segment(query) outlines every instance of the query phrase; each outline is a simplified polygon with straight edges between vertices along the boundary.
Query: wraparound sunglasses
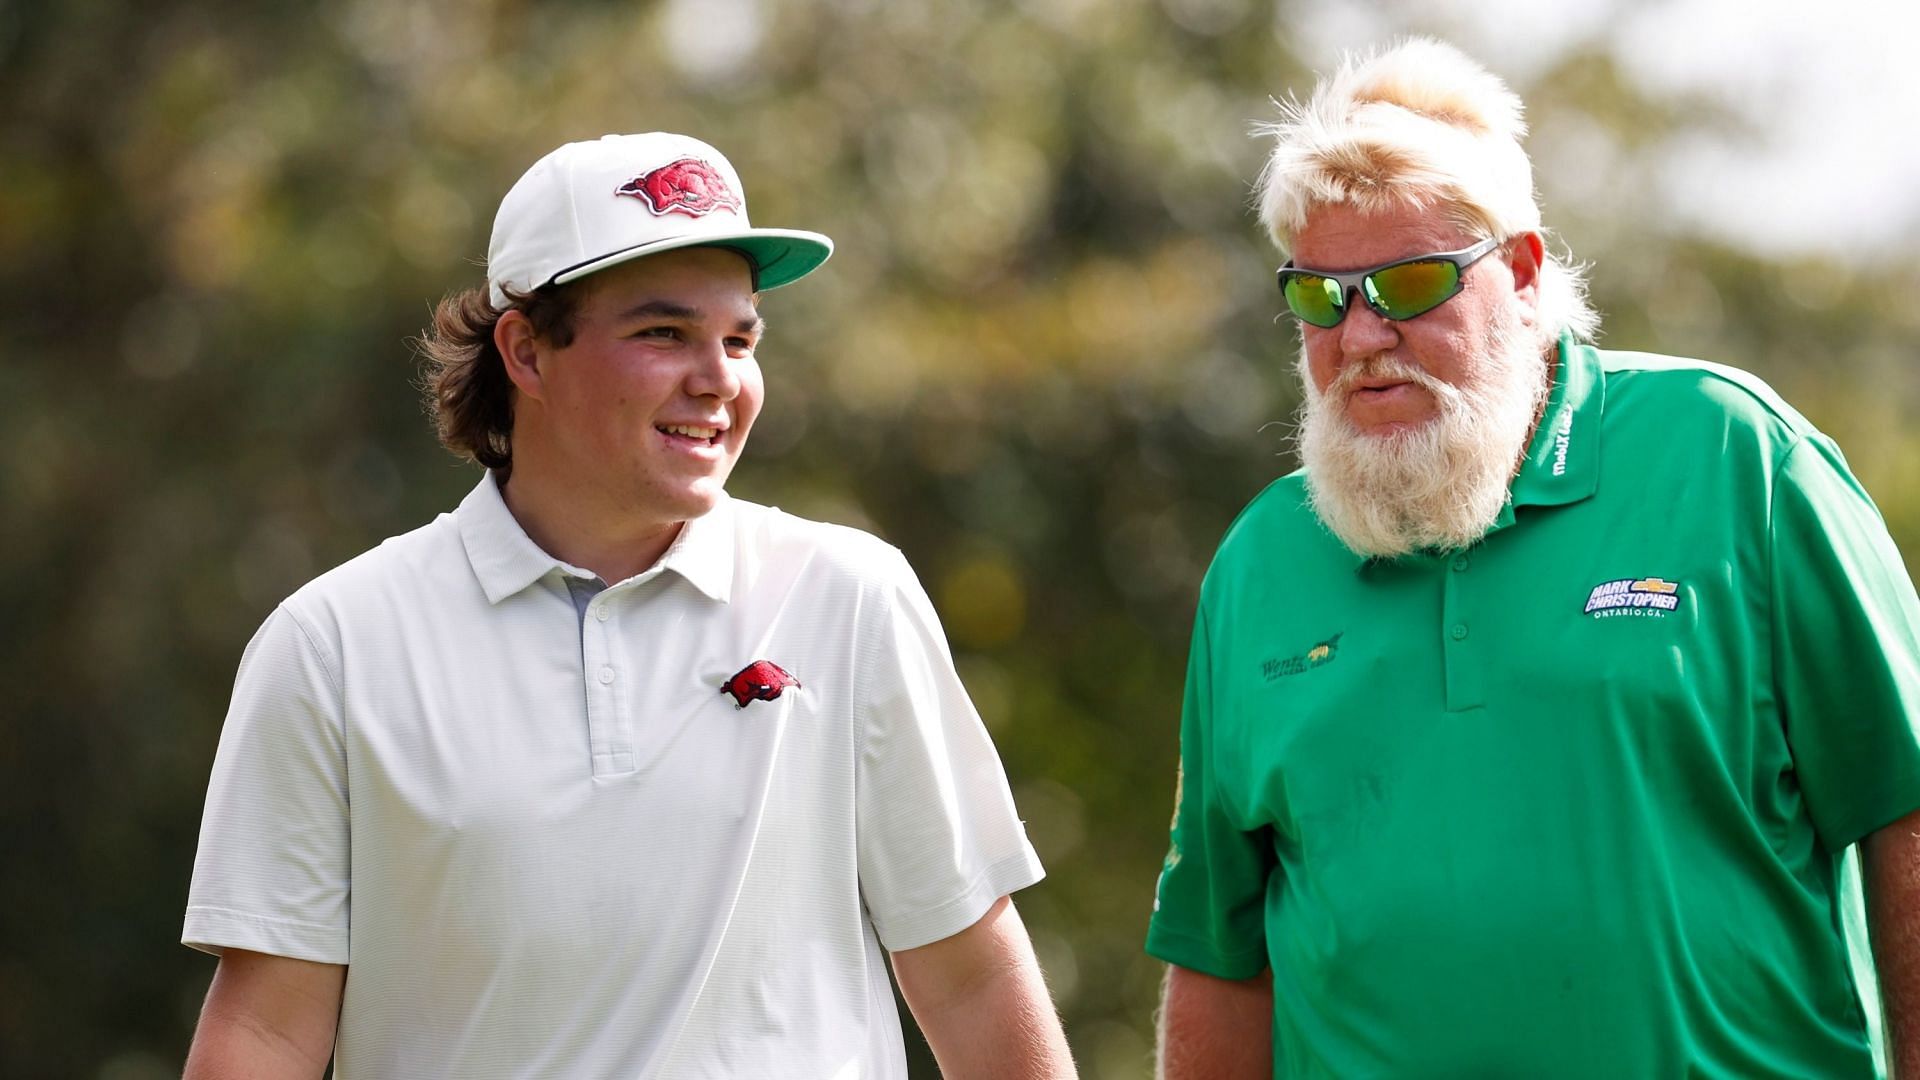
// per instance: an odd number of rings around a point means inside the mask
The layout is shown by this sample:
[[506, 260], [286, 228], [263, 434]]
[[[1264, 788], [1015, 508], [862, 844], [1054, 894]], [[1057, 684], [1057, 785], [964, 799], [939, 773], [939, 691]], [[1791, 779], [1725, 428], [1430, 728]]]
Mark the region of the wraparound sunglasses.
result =
[[1357, 289], [1364, 303], [1383, 318], [1396, 321], [1411, 319], [1434, 309], [1462, 291], [1464, 270], [1497, 247], [1501, 241], [1490, 237], [1462, 250], [1421, 255], [1366, 269], [1347, 272], [1314, 271], [1294, 267], [1291, 260], [1277, 271], [1278, 283], [1291, 312], [1302, 321], [1321, 328], [1337, 327], [1347, 313], [1349, 292]]

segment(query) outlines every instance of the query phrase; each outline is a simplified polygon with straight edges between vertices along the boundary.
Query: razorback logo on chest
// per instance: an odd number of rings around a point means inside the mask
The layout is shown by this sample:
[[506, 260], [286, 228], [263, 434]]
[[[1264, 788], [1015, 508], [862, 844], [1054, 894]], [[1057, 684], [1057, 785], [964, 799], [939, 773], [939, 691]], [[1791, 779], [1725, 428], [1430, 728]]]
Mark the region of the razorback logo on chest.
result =
[[721, 684], [720, 693], [733, 697], [737, 708], [743, 709], [752, 701], [771, 701], [779, 697], [789, 686], [798, 690], [802, 686], [793, 675], [769, 660], [755, 660]]

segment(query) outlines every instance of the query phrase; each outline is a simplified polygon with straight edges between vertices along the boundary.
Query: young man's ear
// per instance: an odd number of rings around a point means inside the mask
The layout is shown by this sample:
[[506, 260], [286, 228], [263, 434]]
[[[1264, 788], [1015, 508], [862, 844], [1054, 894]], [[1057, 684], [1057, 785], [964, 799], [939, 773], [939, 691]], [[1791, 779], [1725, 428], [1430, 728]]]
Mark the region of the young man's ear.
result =
[[534, 400], [541, 400], [543, 396], [542, 375], [543, 350], [531, 322], [522, 311], [509, 309], [500, 316], [493, 331], [493, 341], [502, 358], [507, 376], [521, 395]]

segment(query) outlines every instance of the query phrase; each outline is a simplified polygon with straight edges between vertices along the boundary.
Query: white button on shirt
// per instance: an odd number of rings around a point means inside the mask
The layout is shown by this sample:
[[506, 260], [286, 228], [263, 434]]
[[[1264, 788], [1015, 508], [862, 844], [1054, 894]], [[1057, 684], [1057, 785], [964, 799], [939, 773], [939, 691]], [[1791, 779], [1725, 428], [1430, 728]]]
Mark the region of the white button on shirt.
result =
[[[260, 629], [244, 656], [211, 781], [183, 940], [207, 951], [236, 947], [349, 966], [336, 1053], [336, 1077], [905, 1077], [900, 1028], [881, 951], [925, 945], [972, 925], [996, 899], [1041, 877], [990, 741], [959, 684], [933, 610], [900, 553], [869, 535], [733, 500], [688, 525], [657, 566], [578, 605], [568, 582], [592, 576], [548, 557], [517, 526], [489, 475], [456, 510], [319, 578], [287, 600]], [[737, 704], [727, 683], [760, 659], [786, 670], [798, 684]]]

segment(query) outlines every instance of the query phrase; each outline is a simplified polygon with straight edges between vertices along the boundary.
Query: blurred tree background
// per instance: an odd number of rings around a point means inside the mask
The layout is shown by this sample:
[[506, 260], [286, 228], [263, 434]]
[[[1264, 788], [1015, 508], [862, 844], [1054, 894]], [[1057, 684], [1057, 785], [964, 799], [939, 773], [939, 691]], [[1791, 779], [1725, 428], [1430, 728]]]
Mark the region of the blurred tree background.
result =
[[[8, 693], [0, 744], [0, 1074], [126, 1080], [175, 1075], [214, 962], [177, 944], [207, 774], [240, 648], [276, 602], [313, 575], [454, 505], [476, 478], [437, 448], [412, 389], [411, 337], [444, 292], [476, 283], [497, 198], [530, 162], [559, 142], [615, 131], [685, 130], [719, 145], [745, 178], [756, 223], [821, 229], [840, 243], [825, 271], [766, 300], [768, 405], [733, 488], [741, 496], [873, 530], [904, 548], [934, 597], [1051, 876], [1019, 897], [1087, 1077], [1147, 1077], [1159, 966], [1140, 951], [1172, 793], [1181, 672], [1198, 578], [1227, 522], [1264, 483], [1289, 468], [1295, 338], [1271, 285], [1277, 255], [1249, 211], [1262, 148], [1247, 132], [1338, 46], [1371, 46], [1393, 31], [1464, 32], [1431, 5], [1262, 3], [1255, 0], [680, 0], [664, 3], [400, 0], [0, 0], [0, 546], [0, 674]], [[1781, 256], [1692, 228], [1655, 198], [1659, 169], [1678, 137], [1756, 127], [1711, 93], [1649, 90], [1607, 42], [1601, 25], [1505, 73], [1528, 100], [1547, 219], [1594, 274], [1608, 345], [1704, 356], [1757, 370], [1842, 444], [1908, 553], [1920, 551], [1920, 438], [1905, 424], [1920, 390], [1912, 365], [1920, 266], [1910, 246]], [[1737, 171], [1693, 182], [1739, 186]]]

